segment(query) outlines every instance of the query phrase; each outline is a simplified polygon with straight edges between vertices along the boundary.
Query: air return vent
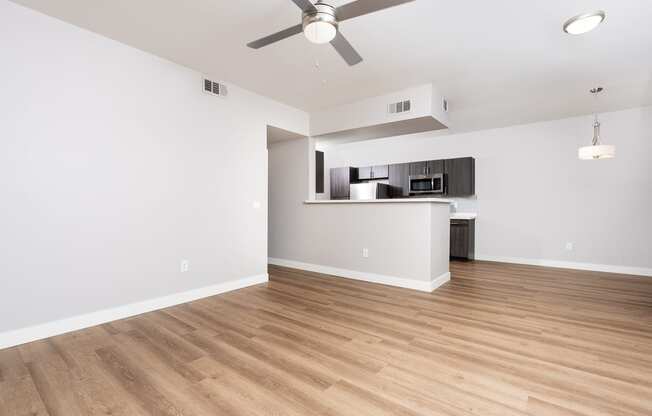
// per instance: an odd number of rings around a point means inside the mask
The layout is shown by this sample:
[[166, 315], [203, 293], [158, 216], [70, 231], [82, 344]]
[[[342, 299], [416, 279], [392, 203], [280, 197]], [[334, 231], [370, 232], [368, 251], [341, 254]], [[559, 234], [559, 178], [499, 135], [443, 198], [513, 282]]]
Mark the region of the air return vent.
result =
[[409, 112], [411, 109], [411, 101], [409, 100], [405, 100], [407, 101], [403, 101], [389, 104], [388, 107], [388, 113], [392, 114], [396, 113], [400, 113]]
[[203, 79], [203, 91], [206, 93], [219, 96], [227, 96], [227, 89], [226, 85], [215, 82], [208, 79]]

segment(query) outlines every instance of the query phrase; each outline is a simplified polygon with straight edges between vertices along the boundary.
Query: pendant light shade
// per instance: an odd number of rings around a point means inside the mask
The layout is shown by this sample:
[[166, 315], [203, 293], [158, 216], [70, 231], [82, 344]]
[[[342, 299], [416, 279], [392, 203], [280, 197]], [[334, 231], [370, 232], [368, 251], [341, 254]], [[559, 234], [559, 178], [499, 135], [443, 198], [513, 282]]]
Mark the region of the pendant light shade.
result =
[[[580, 160], [588, 160], [607, 159], [615, 157], [615, 146], [611, 145], [604, 145], [600, 143], [600, 129], [601, 125], [596, 114], [595, 113], [594, 124], [593, 123], [594, 131], [592, 143], [590, 146], [579, 147], [578, 156]], [[597, 99], [597, 94], [603, 90], [602, 86], [589, 90]]]
[[602, 159], [615, 158], [615, 146], [611, 145], [590, 145], [590, 146], [579, 147], [578, 155], [579, 159], [583, 160]]

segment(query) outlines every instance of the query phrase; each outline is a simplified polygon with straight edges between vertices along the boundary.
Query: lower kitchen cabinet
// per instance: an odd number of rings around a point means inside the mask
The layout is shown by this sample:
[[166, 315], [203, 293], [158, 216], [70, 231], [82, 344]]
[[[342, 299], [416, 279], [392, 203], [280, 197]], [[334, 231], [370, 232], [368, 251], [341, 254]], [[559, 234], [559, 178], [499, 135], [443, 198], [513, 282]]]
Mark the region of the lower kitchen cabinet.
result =
[[475, 220], [460, 220], [456, 219], [450, 221], [450, 257], [472, 260], [474, 259], [475, 233]]

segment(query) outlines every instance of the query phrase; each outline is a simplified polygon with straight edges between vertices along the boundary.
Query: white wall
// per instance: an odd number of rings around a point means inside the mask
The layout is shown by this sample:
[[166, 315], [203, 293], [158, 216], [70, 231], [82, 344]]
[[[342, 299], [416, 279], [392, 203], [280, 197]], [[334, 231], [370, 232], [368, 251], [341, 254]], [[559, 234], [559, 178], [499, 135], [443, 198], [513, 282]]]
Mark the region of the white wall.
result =
[[270, 144], [268, 150], [269, 225], [268, 232], [268, 254], [271, 258], [294, 247], [294, 234], [300, 230], [306, 230], [311, 226], [308, 219], [296, 214], [303, 209], [303, 201], [309, 198], [310, 191], [309, 178], [315, 178], [309, 174], [310, 147], [310, 139], [296, 139]]
[[[476, 251], [479, 257], [488, 259], [530, 261], [600, 269], [652, 274], [652, 107], [601, 114], [603, 142], [617, 145], [617, 156], [614, 160], [582, 161], [577, 159], [577, 147], [590, 143], [592, 135], [592, 117], [588, 116], [460, 134], [430, 133], [346, 144], [327, 148], [325, 155], [326, 169], [339, 166], [355, 166], [468, 156], [476, 157], [476, 199], [460, 201], [466, 210], [477, 210]], [[566, 242], [574, 243], [574, 251], [565, 250]]]
[[[267, 173], [266, 124], [305, 134], [309, 131], [307, 114], [253, 94], [230, 84], [228, 98], [223, 99], [201, 93], [201, 74], [6, 1], [0, 0], [0, 311], [0, 337], [6, 331], [267, 273]], [[182, 275], [179, 270], [180, 259], [190, 260], [190, 272]], [[253, 208], [253, 201], [261, 201], [261, 208]]]

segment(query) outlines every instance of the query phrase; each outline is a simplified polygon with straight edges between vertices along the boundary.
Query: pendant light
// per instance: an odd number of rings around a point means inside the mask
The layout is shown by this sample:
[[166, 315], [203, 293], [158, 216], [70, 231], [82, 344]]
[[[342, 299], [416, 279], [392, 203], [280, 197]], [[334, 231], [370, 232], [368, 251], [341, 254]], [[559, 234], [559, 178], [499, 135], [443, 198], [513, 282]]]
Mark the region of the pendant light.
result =
[[[583, 160], [606, 159], [615, 157], [615, 146], [611, 145], [604, 145], [600, 144], [600, 123], [596, 112], [594, 116], [592, 145], [579, 148], [578, 155], [579, 159]], [[591, 94], [597, 99], [598, 95], [603, 89], [601, 86], [590, 90]]]

